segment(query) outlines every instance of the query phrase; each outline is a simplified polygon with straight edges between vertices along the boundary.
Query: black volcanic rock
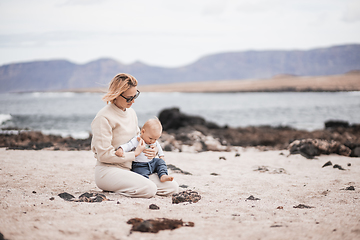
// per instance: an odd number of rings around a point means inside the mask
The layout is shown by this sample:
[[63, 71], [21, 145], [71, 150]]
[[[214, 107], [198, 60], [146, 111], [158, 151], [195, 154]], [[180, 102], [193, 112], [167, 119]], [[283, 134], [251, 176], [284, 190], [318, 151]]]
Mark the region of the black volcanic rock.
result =
[[219, 126], [214, 123], [205, 121], [205, 119], [201, 117], [197, 116], [191, 116], [180, 112], [179, 108], [173, 108], [169, 109], [165, 109], [161, 111], [159, 115], [159, 119], [162, 124], [165, 131], [173, 129], [176, 130], [182, 127], [193, 126], [199, 125], [202, 126], [202, 125], [207, 127], [208, 128], [219, 128]]

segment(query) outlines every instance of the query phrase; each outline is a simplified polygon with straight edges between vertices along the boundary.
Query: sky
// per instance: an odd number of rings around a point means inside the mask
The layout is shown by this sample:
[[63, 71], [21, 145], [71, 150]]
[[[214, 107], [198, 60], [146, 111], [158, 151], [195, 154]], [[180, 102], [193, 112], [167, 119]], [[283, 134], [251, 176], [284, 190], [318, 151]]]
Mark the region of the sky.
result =
[[216, 53], [255, 50], [306, 50], [346, 44], [360, 44], [360, 0], [180, 0], [72, 0], [0, 0], [0, 65], [38, 60], [46, 60], [65, 59], [77, 64], [82, 64], [102, 58], [111, 58], [124, 64], [129, 64], [139, 61], [152, 66], [171, 67], [178, 67], [190, 64], [202, 57]]

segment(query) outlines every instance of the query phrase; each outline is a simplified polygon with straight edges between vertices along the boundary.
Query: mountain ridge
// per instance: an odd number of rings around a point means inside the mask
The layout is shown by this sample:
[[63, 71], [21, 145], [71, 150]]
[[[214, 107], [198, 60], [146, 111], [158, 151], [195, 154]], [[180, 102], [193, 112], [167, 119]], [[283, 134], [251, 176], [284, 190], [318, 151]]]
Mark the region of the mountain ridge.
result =
[[102, 58], [83, 64], [76, 64], [66, 60], [59, 60], [37, 61], [9, 64], [0, 66], [0, 92], [45, 91], [68, 89], [104, 87], [119, 72], [130, 73], [139, 80], [139, 85], [164, 84], [174, 83], [248, 79], [270, 78], [276, 75], [283, 74], [302, 76], [321, 76], [342, 74], [354, 70], [360, 70], [360, 44], [350, 44], [309, 50], [276, 50], [228, 52], [207, 55], [190, 64], [180, 67], [174, 67], [170, 68], [148, 65], [139, 61], [129, 64], [125, 64], [110, 58]]

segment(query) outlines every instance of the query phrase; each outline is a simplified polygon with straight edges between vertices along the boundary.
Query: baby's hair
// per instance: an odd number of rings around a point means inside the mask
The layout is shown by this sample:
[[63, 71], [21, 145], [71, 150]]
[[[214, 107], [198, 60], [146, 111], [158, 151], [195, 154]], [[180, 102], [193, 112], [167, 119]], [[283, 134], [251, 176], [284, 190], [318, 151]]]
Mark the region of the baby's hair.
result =
[[136, 79], [132, 75], [124, 73], [119, 73], [111, 80], [107, 94], [104, 95], [102, 99], [108, 103], [109, 102], [113, 103], [115, 99], [130, 88], [133, 87], [137, 86], [138, 83]]
[[159, 130], [161, 133], [162, 131], [162, 125], [160, 121], [157, 117], [153, 117], [153, 118], [148, 119], [144, 124], [142, 128], [150, 128], [155, 129], [155, 128]]

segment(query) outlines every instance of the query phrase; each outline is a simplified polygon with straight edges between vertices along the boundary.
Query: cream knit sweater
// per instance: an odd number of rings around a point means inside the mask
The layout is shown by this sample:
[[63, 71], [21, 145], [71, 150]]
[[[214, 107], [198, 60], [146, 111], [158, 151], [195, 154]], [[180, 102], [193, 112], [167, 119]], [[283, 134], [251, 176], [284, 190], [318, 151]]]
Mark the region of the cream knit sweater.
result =
[[91, 125], [93, 137], [92, 136], [91, 148], [97, 160], [97, 165], [116, 166], [125, 169], [131, 169], [131, 163], [135, 158], [134, 152], [126, 152], [122, 158], [115, 155], [115, 149], [122, 144], [126, 143], [134, 137], [139, 134], [140, 130], [138, 126], [138, 120], [135, 111], [131, 108], [126, 109], [126, 111], [121, 110], [113, 104], [108, 104], [98, 112]]

